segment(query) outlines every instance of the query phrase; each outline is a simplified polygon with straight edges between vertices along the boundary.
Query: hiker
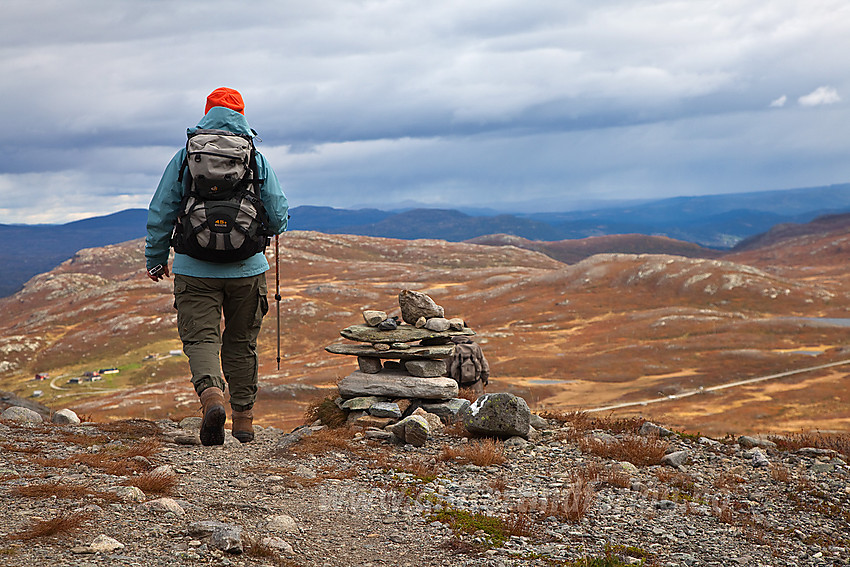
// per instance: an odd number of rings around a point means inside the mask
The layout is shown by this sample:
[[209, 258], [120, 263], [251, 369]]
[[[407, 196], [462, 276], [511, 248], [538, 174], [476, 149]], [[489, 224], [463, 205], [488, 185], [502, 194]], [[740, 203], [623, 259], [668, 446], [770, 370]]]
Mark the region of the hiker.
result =
[[488, 384], [490, 371], [488, 362], [484, 356], [481, 347], [467, 336], [457, 336], [450, 339], [454, 344], [454, 352], [447, 362], [448, 369], [447, 374], [458, 383], [459, 388], [471, 389], [474, 394], [479, 397], [484, 394], [484, 388]]
[[[264, 156], [254, 149], [253, 138], [256, 134], [245, 119], [242, 95], [235, 90], [222, 86], [208, 95], [204, 116], [195, 128], [187, 130], [187, 146], [176, 153], [167, 166], [149, 206], [145, 252], [148, 275], [155, 282], [174, 273], [174, 304], [179, 334], [191, 369], [191, 380], [202, 404], [203, 414], [200, 436], [203, 445], [223, 445], [226, 416], [224, 390], [229, 387], [233, 437], [244, 443], [254, 440], [253, 409], [258, 388], [257, 340], [263, 318], [268, 310], [266, 271], [270, 268], [263, 251], [270, 238], [283, 232], [287, 226], [288, 203], [277, 178]], [[168, 268], [170, 246], [175, 248], [172, 269]], [[224, 313], [224, 332], [220, 327]]]

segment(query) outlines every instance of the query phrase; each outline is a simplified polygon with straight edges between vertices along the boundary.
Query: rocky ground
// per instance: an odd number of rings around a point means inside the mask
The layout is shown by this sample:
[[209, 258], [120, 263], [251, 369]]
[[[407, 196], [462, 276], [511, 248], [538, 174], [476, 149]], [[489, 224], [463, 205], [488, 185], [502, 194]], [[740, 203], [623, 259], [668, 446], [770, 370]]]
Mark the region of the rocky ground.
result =
[[845, 437], [801, 436], [772, 443], [755, 437], [717, 440], [684, 436], [645, 424], [642, 420], [589, 419], [586, 414], [571, 414], [541, 422], [529, 438], [494, 442], [471, 438], [459, 424], [434, 434], [422, 448], [405, 445], [377, 430], [323, 429], [303, 438], [272, 428], [260, 429], [254, 442], [242, 446], [228, 435], [224, 447], [197, 446], [197, 419], [69, 424], [27, 423], [6, 419], [0, 425], [0, 498], [5, 517], [0, 529], [0, 565], [16, 566], [298, 565], [302, 566], [573, 565], [850, 565], [850, 480]]

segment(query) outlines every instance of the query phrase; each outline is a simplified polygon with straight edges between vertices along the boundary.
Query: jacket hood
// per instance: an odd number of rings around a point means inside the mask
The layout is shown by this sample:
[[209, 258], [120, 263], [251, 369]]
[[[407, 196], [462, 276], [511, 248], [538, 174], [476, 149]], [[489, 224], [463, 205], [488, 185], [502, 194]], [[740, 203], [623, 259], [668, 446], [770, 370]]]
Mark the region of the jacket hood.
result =
[[210, 109], [200, 121], [196, 128], [191, 128], [187, 129], [187, 133], [191, 133], [198, 129], [218, 129], [225, 130], [239, 134], [254, 135], [246, 118], [243, 114], [225, 107], [218, 106]]

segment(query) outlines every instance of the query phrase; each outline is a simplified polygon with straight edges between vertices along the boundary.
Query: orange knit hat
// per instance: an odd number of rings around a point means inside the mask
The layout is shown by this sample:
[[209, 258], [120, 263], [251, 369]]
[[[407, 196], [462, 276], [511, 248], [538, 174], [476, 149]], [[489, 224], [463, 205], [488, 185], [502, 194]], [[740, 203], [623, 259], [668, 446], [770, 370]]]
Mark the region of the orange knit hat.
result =
[[244, 116], [244, 103], [241, 94], [237, 91], [233, 89], [225, 87], [221, 87], [214, 90], [207, 98], [206, 102], [205, 115], [212, 107], [220, 106], [228, 108], [243, 114]]

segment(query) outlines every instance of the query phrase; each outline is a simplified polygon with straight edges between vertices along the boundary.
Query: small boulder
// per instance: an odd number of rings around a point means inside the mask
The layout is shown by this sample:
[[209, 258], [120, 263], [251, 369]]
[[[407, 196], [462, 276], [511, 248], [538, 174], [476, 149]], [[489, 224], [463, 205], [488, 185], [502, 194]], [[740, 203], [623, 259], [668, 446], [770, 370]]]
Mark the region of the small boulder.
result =
[[51, 417], [51, 422], [60, 425], [72, 425], [80, 424], [81, 420], [75, 412], [66, 408], [67, 409], [62, 409], [54, 413]]
[[489, 436], [507, 437], [516, 436], [528, 438], [530, 427], [530, 410], [524, 399], [509, 393], [495, 393], [481, 396], [463, 412], [462, 419], [467, 430], [473, 433]]
[[428, 319], [424, 327], [429, 330], [437, 332], [442, 332], [450, 330], [450, 325], [449, 320], [442, 317], [433, 317], [435, 318]]
[[441, 432], [444, 428], [443, 424], [441, 420], [437, 415], [429, 413], [420, 407], [415, 410], [411, 415], [417, 415], [425, 418], [428, 423], [430, 432], [432, 433]]
[[428, 412], [439, 416], [442, 421], [446, 423], [453, 423], [462, 419], [461, 416], [462, 412], [470, 406], [470, 401], [463, 398], [455, 398], [435, 403], [425, 402], [420, 402], [418, 405]]
[[678, 468], [685, 464], [689, 457], [689, 451], [676, 451], [663, 456], [661, 463], [674, 468]]
[[413, 376], [429, 378], [443, 376], [447, 370], [446, 362], [442, 360], [409, 360], [404, 363], [405, 369]]
[[296, 522], [290, 515], [283, 514], [267, 517], [266, 530], [276, 533], [298, 533], [298, 528]]
[[397, 437], [407, 443], [419, 447], [424, 446], [430, 434], [430, 428], [428, 422], [424, 417], [417, 415], [411, 415], [389, 427], [389, 430]]
[[399, 305], [401, 309], [402, 320], [414, 326], [420, 316], [429, 319], [435, 317], [444, 317], [444, 308], [436, 304], [431, 297], [423, 293], [411, 290], [402, 290], [398, 296]]
[[314, 427], [302, 426], [297, 428], [291, 432], [284, 435], [277, 444], [276, 450], [281, 451], [287, 450], [292, 446], [300, 442], [303, 438], [313, 434], [314, 432], [323, 428], [323, 426]]
[[160, 498], [158, 499], [152, 500], [145, 503], [142, 506], [150, 511], [162, 513], [170, 513], [176, 516], [181, 517], [185, 515], [185, 512], [178, 502], [170, 498]]
[[22, 423], [39, 424], [44, 421], [40, 414], [30, 409], [18, 406], [12, 406], [4, 410], [0, 415], [0, 419]]
[[391, 418], [400, 419], [402, 416], [402, 412], [397, 403], [389, 402], [377, 402], [368, 409], [369, 415], [379, 418]]
[[381, 359], [376, 357], [370, 357], [358, 356], [357, 359], [360, 371], [369, 374], [375, 374], [381, 371], [383, 367]]
[[367, 428], [376, 428], [381, 429], [397, 421], [397, 418], [389, 417], [379, 417], [371, 415], [361, 415], [350, 424], [352, 425]]
[[294, 550], [291, 544], [281, 538], [276, 536], [270, 537], [266, 536], [260, 540], [261, 545], [272, 549], [282, 554], [289, 555], [294, 555]]
[[114, 539], [108, 536], [101, 534], [96, 537], [89, 546], [94, 552], [109, 553], [120, 549], [124, 549], [125, 545]]
[[388, 318], [386, 313], [382, 311], [370, 310], [364, 310], [363, 315], [364, 321], [370, 326], [376, 326]]
[[191, 416], [182, 419], [178, 424], [181, 429], [191, 430], [195, 431], [199, 431], [201, 427], [202, 421], [202, 417], [196, 416]]
[[388, 371], [385, 364], [385, 370], [377, 374], [367, 374], [356, 371], [342, 379], [337, 385], [340, 395], [345, 398], [351, 398], [361, 396], [380, 396], [393, 399], [400, 398], [443, 400], [454, 398], [458, 395], [457, 381], [447, 377], [423, 378], [411, 376], [406, 373]]
[[193, 522], [188, 526], [187, 531], [190, 536], [202, 538], [211, 536], [214, 531], [221, 528], [231, 525], [222, 522], [211, 520], [205, 520]]
[[119, 486], [109, 489], [109, 491], [115, 493], [120, 500], [127, 502], [143, 502], [145, 499], [145, 495], [143, 491], [137, 487], [133, 486]]
[[242, 535], [242, 528], [235, 525], [226, 524], [217, 528], [213, 531], [210, 537], [210, 547], [232, 554], [240, 554], [243, 552]]
[[536, 414], [530, 414], [530, 425], [539, 431], [544, 430], [552, 428], [551, 427], [547, 420]]
[[359, 397], [355, 397], [347, 400], [341, 404], [341, 409], [351, 411], [364, 411], [368, 410], [375, 404], [383, 400], [376, 396], [361, 396]]
[[737, 441], [740, 446], [744, 448], [752, 448], [756, 447], [767, 448], [775, 448], [777, 444], [772, 441], [755, 437], [743, 435], [739, 437]]
[[760, 468], [769, 466], [770, 462], [767, 456], [758, 448], [754, 448], [752, 451], [752, 466], [755, 468]]
[[647, 421], [642, 424], [639, 431], [640, 435], [649, 436], [666, 437], [674, 434], [673, 432], [665, 428], [652, 423]]

